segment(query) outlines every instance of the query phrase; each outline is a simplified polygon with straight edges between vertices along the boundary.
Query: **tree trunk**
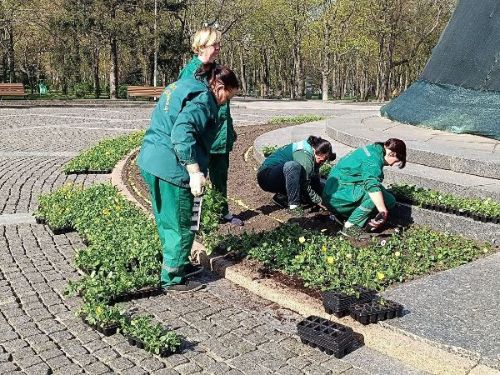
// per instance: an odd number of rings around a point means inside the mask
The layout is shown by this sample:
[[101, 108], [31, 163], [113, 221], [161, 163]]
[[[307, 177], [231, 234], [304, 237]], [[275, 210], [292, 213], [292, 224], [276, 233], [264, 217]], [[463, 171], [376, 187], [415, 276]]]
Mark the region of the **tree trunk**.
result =
[[111, 41], [111, 51], [110, 68], [109, 85], [110, 95], [110, 99], [117, 99], [117, 82], [118, 78], [117, 53], [117, 42], [114, 36]]
[[13, 84], [16, 80], [15, 69], [14, 46], [14, 42], [13, 29], [12, 25], [9, 21], [7, 26], [8, 30], [9, 38], [7, 54], [7, 58], [9, 71], [9, 82]]
[[243, 52], [243, 48], [239, 48], [240, 71], [241, 92], [245, 95], [247, 94], [247, 89], [246, 70], [246, 66]]
[[94, 57], [93, 62], [94, 64], [93, 69], [94, 91], [95, 98], [97, 99], [100, 97], [101, 93], [100, 81], [99, 76], [100, 74], [99, 69], [100, 59], [99, 52], [100, 54], [99, 47], [95, 46], [93, 51]]

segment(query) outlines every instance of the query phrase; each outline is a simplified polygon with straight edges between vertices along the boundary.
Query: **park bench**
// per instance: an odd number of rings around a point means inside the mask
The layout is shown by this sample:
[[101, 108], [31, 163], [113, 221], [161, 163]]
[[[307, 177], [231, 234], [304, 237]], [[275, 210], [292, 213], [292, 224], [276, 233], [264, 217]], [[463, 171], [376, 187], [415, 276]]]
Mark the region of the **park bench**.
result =
[[127, 97], [160, 97], [164, 90], [164, 87], [144, 86], [128, 86], [127, 89]]
[[25, 96], [27, 95], [24, 90], [24, 87], [22, 83], [0, 83], [0, 97], [7, 96]]

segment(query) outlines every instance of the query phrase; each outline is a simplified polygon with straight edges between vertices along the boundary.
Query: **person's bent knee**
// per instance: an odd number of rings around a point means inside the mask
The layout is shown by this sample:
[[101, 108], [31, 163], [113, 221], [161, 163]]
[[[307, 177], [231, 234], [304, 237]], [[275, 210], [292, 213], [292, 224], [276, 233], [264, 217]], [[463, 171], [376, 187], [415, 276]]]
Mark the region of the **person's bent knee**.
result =
[[300, 173], [301, 167], [301, 166], [298, 162], [294, 161], [289, 161], [285, 163], [283, 167], [283, 171], [285, 175], [292, 173]]

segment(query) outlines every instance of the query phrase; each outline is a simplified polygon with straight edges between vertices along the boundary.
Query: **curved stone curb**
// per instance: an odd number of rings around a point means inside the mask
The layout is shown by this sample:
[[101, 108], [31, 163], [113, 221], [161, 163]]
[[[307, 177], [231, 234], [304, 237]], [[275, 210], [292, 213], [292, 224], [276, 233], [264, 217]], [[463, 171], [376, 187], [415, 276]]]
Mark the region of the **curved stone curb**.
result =
[[[469, 237], [478, 240], [500, 242], [500, 225], [492, 223], [483, 223], [466, 217], [443, 213], [414, 206], [398, 203], [396, 207], [396, 214], [390, 216], [396, 218], [396, 223], [407, 225], [411, 223], [430, 226], [439, 230]], [[311, 128], [320, 129], [325, 126], [325, 120], [301, 125], [305, 131], [298, 131], [297, 126], [277, 129], [262, 135], [255, 140], [253, 146], [253, 156], [260, 164], [265, 158], [261, 151], [262, 147], [268, 143], [266, 140], [270, 138], [276, 141], [276, 145], [281, 146], [285, 144], [299, 140], [304, 139], [305, 135], [311, 133]], [[406, 176], [403, 170], [392, 170], [388, 169], [385, 173], [387, 177], [385, 183], [399, 182], [406, 181], [400, 177]], [[409, 177], [412, 182], [406, 180], [409, 184], [414, 182], [410, 175]], [[429, 187], [424, 179], [423, 186]], [[439, 186], [443, 186], [439, 181], [435, 181]], [[288, 138], [283, 137], [282, 134], [287, 134]], [[453, 193], [448, 188], [446, 192]]]
[[[496, 179], [500, 179], [500, 155], [486, 152], [476, 155], [472, 159], [471, 155], [462, 155], [454, 149], [453, 144], [447, 144], [442, 141], [434, 143], [424, 144], [420, 142], [409, 140], [407, 144], [407, 161], [415, 163], [461, 173]], [[384, 130], [397, 126], [402, 129], [392, 132], [388, 132], [386, 137], [398, 135], [403, 138], [406, 132], [410, 133], [420, 129], [409, 125], [399, 124], [378, 116], [347, 118], [343, 117], [327, 119], [326, 134], [335, 140], [354, 148], [382, 140], [378, 138]], [[381, 128], [377, 131], [369, 127], [373, 121], [377, 122], [372, 126]], [[370, 137], [364, 135], [369, 133]], [[490, 141], [494, 143], [495, 139]]]
[[[461, 355], [452, 351], [456, 349], [413, 336], [408, 335], [403, 332], [393, 328], [387, 328], [380, 324], [364, 326], [348, 317], [340, 319], [326, 313], [320, 301], [292, 288], [269, 279], [259, 279], [255, 272], [243, 263], [236, 264], [228, 260], [223, 256], [208, 256], [203, 245], [195, 241], [193, 245], [192, 253], [205, 268], [265, 299], [269, 300], [304, 316], [315, 315], [330, 319], [352, 327], [355, 331], [363, 335], [365, 345], [386, 355], [397, 359], [415, 368], [435, 374], [470, 374], [474, 375], [485, 374], [500, 375], [500, 372], [479, 363], [480, 358], [474, 353], [470, 353], [462, 350]], [[137, 202], [121, 179], [123, 167], [131, 154], [118, 163], [111, 175], [111, 181], [126, 198], [145, 211], [143, 206]]]

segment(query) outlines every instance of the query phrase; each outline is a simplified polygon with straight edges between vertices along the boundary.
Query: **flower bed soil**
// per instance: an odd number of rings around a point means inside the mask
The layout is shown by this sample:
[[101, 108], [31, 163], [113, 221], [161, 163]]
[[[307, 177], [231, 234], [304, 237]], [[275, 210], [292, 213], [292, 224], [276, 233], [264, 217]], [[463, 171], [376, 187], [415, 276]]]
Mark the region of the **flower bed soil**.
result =
[[[338, 224], [328, 219], [328, 213], [308, 210], [304, 218], [299, 219], [290, 217], [286, 210], [276, 205], [272, 200], [272, 194], [261, 190], [256, 181], [256, 172], [259, 165], [255, 160], [251, 152], [247, 152], [257, 137], [272, 130], [289, 125], [256, 125], [237, 128], [238, 138], [230, 155], [230, 163], [228, 187], [229, 207], [231, 212], [241, 218], [246, 223], [242, 228], [228, 224], [220, 225], [220, 234], [239, 234], [243, 232], [258, 232], [275, 228], [284, 222], [298, 222], [303, 228], [325, 230], [326, 235], [337, 233], [340, 228]], [[125, 165], [122, 172], [122, 179], [128, 186], [131, 192], [141, 205], [150, 210], [149, 193], [135, 162], [135, 157], [131, 157]], [[246, 161], [244, 155], [248, 154]]]

